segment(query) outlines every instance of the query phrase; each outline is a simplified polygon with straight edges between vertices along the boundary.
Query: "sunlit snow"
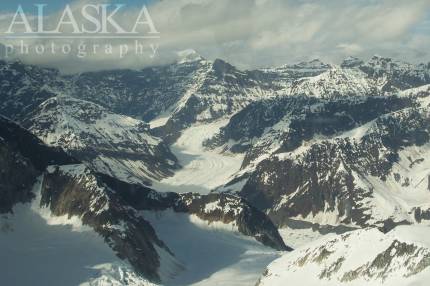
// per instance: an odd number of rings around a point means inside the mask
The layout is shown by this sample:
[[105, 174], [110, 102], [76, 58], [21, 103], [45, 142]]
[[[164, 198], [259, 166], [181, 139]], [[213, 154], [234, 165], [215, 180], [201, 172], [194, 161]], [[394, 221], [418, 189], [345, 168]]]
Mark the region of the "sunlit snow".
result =
[[177, 276], [164, 281], [166, 286], [204, 286], [226, 285], [245, 286], [254, 285], [261, 273], [268, 264], [283, 254], [265, 246], [253, 239], [239, 233], [234, 226], [221, 223], [208, 224], [195, 216], [164, 211], [165, 212], [144, 212], [145, 218], [151, 222], [160, 238], [164, 241], [175, 254], [177, 259], [183, 263], [185, 270]]
[[206, 124], [198, 124], [183, 131], [182, 135], [172, 147], [172, 151], [178, 159], [183, 168], [172, 177], [165, 179], [160, 182], [155, 182], [153, 186], [157, 191], [171, 191], [180, 193], [189, 192], [197, 192], [203, 194], [207, 194], [212, 190], [228, 182], [232, 175], [240, 169], [244, 155], [240, 155], [227, 153], [221, 153], [221, 150], [206, 150], [202, 145], [205, 139], [208, 139], [218, 132], [220, 128], [227, 124], [228, 120], [223, 120], [212, 123]]

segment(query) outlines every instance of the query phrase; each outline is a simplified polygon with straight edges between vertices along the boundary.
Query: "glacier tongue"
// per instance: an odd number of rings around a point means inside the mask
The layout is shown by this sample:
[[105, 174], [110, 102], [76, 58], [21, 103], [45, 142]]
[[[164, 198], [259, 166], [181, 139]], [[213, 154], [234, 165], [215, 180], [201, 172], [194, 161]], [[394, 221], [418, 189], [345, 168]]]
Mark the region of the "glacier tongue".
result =
[[[391, 228], [396, 224], [423, 222], [430, 218], [428, 188], [429, 116], [411, 111], [408, 99], [417, 97], [416, 102], [423, 108], [429, 104], [429, 65], [415, 66], [375, 56], [368, 64], [356, 59], [348, 59], [340, 67], [316, 61], [273, 69], [241, 71], [221, 60], [206, 61], [190, 49], [178, 54], [179, 61], [175, 64], [136, 71], [107, 71], [64, 77], [56, 72], [22, 65], [1, 63], [0, 75], [5, 82], [0, 89], [5, 96], [0, 112], [20, 121], [48, 144], [63, 147], [99, 172], [136, 184], [156, 178], [155, 190], [207, 193], [230, 181], [225, 189], [246, 189], [241, 194], [257, 206], [269, 195], [275, 194], [261, 209], [282, 225], [288, 218], [322, 224], [348, 223], [364, 227], [370, 225]], [[339, 236], [329, 235], [313, 243], [321, 234], [309, 229], [283, 229], [282, 233], [300, 249], [274, 262], [261, 280], [261, 285], [299, 284], [312, 285], [338, 285], [341, 281], [354, 285], [386, 283], [392, 285], [428, 281], [429, 252], [428, 227], [399, 227], [385, 235], [374, 229], [364, 229]], [[135, 274], [129, 265], [119, 260], [95, 232], [83, 226], [79, 217], [70, 217], [61, 210], [63, 202], [59, 202], [57, 210], [61, 216], [54, 219], [49, 211], [36, 205], [31, 208], [20, 205], [14, 206], [15, 216], [6, 215], [0, 218], [0, 245], [7, 248], [0, 269], [6, 269], [6, 284], [31, 284], [31, 278], [39, 275], [45, 284], [78, 285], [149, 285]], [[155, 251], [161, 261], [160, 275], [168, 285], [252, 285], [267, 264], [281, 254], [258, 243], [265, 232], [257, 232], [253, 239], [238, 233], [238, 224], [243, 224], [243, 216], [235, 216], [233, 222], [223, 223], [216, 217], [231, 206], [191, 194], [176, 195], [192, 203], [182, 205], [194, 214], [143, 211], [143, 217], [134, 216], [135, 210], [126, 204], [117, 206], [134, 220], [148, 218], [162, 239], [166, 241], [187, 269], [180, 273], [174, 272], [173, 258], [155, 244]], [[155, 209], [172, 198], [172, 194], [150, 191], [145, 198], [135, 185], [129, 187], [133, 195], [129, 201], [142, 203], [152, 200]], [[201, 145], [226, 125], [233, 115], [237, 124], [230, 125], [233, 137], [228, 137], [210, 151]], [[94, 211], [92, 201], [84, 207], [77, 194], [68, 197], [73, 210]], [[176, 159], [165, 144], [151, 134], [160, 136], [170, 143], [176, 141], [172, 148], [184, 168], [168, 178], [176, 168]], [[124, 232], [123, 220], [106, 226], [125, 238], [142, 235]], [[402, 91], [397, 109], [387, 96]], [[28, 278], [13, 272], [10, 268], [32, 270]], [[151, 251], [132, 245], [125, 250], [130, 253]], [[264, 220], [258, 217], [247, 224], [254, 227]], [[251, 148], [248, 158], [236, 147]], [[152, 227], [148, 225], [128, 228], [143, 231]], [[195, 216], [202, 211], [209, 223]], [[61, 190], [63, 185], [52, 184], [51, 190]], [[102, 207], [95, 213], [98, 218], [106, 209]], [[416, 144], [417, 135], [421, 135], [422, 144]], [[150, 126], [136, 118], [152, 121]], [[84, 187], [78, 194], [89, 194]], [[156, 265], [145, 260], [142, 265]], [[353, 189], [352, 182], [363, 190]], [[118, 193], [125, 192], [122, 183]], [[263, 222], [260, 230], [268, 227]]]
[[176, 277], [165, 277], [164, 284], [168, 286], [190, 286], [206, 286], [225, 285], [246, 286], [253, 285], [257, 280], [260, 274], [266, 265], [278, 257], [283, 253], [262, 245], [254, 239], [245, 236], [234, 230], [238, 227], [231, 224], [215, 223], [209, 223], [200, 219], [196, 215], [180, 214], [169, 211], [157, 212], [145, 211], [144, 216], [153, 225], [161, 239], [167, 243], [176, 256], [185, 265], [185, 270]]
[[197, 192], [203, 194], [207, 194], [212, 190], [222, 185], [230, 179], [233, 174], [239, 170], [243, 160], [243, 155], [239, 154], [223, 153], [221, 149], [215, 150], [206, 150], [202, 145], [205, 140], [210, 138], [219, 131], [219, 129], [227, 124], [228, 120], [221, 120], [211, 123], [197, 124], [183, 131], [181, 136], [171, 148], [174, 154], [184, 168], [176, 172], [174, 176], [154, 183], [153, 186], [157, 191], [174, 191], [179, 193], [190, 192]]

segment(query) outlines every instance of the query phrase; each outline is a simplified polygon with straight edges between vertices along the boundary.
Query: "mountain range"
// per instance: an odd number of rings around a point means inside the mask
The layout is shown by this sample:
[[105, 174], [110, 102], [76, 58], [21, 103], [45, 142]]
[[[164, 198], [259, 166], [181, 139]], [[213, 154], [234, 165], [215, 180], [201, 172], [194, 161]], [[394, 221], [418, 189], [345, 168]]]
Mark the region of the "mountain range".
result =
[[[421, 285], [430, 272], [429, 243], [418, 238], [429, 234], [430, 200], [430, 64], [411, 64], [378, 56], [366, 61], [355, 58], [347, 58], [339, 65], [324, 63], [319, 60], [256, 70], [241, 70], [222, 60], [209, 61], [191, 50], [180, 52], [175, 63], [138, 70], [117, 70], [64, 75], [56, 70], [14, 62], [0, 61], [0, 159], [0, 243], [13, 248], [5, 253], [11, 265], [0, 261], [1, 269], [32, 268], [15, 253], [27, 253], [36, 247], [32, 261], [43, 260], [46, 266], [36, 271], [42, 285], [55, 285], [60, 278], [64, 285], [214, 285], [222, 281], [226, 285], [263, 285], [282, 285], [287, 281], [308, 281], [308, 285], [338, 285], [342, 283], [379, 283], [398, 285], [392, 273], [397, 273], [402, 285]], [[48, 268], [57, 269], [63, 252], [70, 255], [70, 272], [47, 275]], [[88, 256], [101, 259], [83, 260], [79, 255], [79, 242], [90, 240], [96, 246], [88, 250]], [[27, 285], [29, 281], [11, 274], [4, 279], [8, 285]], [[69, 241], [68, 245], [50, 245], [51, 238]], [[375, 240], [371, 254], [359, 256]], [[27, 245], [23, 237], [35, 237]], [[58, 249], [57, 255], [43, 249]], [[40, 228], [28, 226], [31, 220]], [[47, 240], [40, 244], [42, 234]]]

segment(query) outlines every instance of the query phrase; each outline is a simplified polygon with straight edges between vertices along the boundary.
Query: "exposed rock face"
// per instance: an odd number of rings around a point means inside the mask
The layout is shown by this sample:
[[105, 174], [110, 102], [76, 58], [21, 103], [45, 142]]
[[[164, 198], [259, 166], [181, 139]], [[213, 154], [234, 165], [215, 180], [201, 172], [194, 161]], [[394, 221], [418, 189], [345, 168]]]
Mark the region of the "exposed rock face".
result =
[[115, 113], [124, 114], [147, 121], [152, 120], [160, 114], [176, 104], [188, 91], [192, 89], [198, 84], [198, 80], [203, 76], [206, 70], [210, 68], [210, 63], [202, 59], [197, 59], [194, 61], [189, 61], [158, 67], [147, 68], [139, 71], [129, 70], [120, 70], [85, 73], [71, 77], [73, 84], [73, 96], [96, 103], [107, 108]]
[[276, 228], [266, 215], [250, 205], [244, 200], [239, 197], [228, 194], [214, 194], [204, 195], [194, 194], [158, 193], [148, 188], [136, 185], [127, 184], [112, 178], [104, 177], [104, 181], [112, 188], [117, 190], [122, 199], [132, 206], [137, 210], [146, 210], [159, 211], [172, 209], [176, 212], [197, 215], [200, 219], [210, 222], [221, 222], [227, 224], [234, 223], [242, 234], [253, 237], [264, 244], [278, 250], [291, 250], [291, 248], [287, 247], [280, 236]]
[[414, 208], [413, 210], [415, 218], [415, 220], [419, 223], [423, 222], [421, 221], [426, 221], [430, 220], [430, 209], [428, 209], [422, 210], [421, 207], [416, 207], [418, 208]]
[[[144, 218], [142, 210], [159, 210], [174, 209], [176, 212], [194, 214], [209, 222], [235, 223], [242, 234], [256, 238], [264, 244], [280, 250], [288, 250], [278, 232], [267, 216], [249, 205], [242, 199], [233, 195], [219, 194], [204, 196], [189, 194], [180, 195], [173, 193], [158, 193], [139, 184], [130, 184], [106, 175], [94, 173], [90, 168], [71, 157], [61, 150], [46, 146], [37, 138], [21, 127], [3, 118], [0, 118], [0, 138], [1, 177], [0, 202], [1, 212], [9, 212], [16, 203], [27, 202], [37, 199], [41, 208], [48, 208], [53, 216], [77, 217], [85, 225], [90, 227], [99, 233], [120, 258], [129, 262], [139, 274], [155, 282], [160, 282], [161, 257], [175, 267], [172, 271], [179, 271], [181, 267], [170, 250], [157, 236], [153, 228]], [[37, 179], [41, 177], [40, 194], [31, 192]]]
[[405, 108], [414, 106], [413, 100], [409, 98], [400, 98], [395, 96], [385, 97], [351, 97], [334, 100], [327, 100], [309, 97], [295, 96], [279, 99], [265, 100], [253, 103], [232, 117], [228, 124], [212, 139], [204, 143], [209, 147], [219, 147], [231, 142], [235, 143], [227, 146], [234, 152], [246, 152], [246, 157], [243, 164], [243, 168], [263, 154], [270, 152], [287, 152], [292, 151], [302, 145], [303, 141], [308, 141], [317, 136], [332, 136], [347, 131], [364, 124], [384, 114]]
[[31, 190], [38, 172], [32, 164], [24, 157], [10, 148], [1, 138], [0, 141], [0, 213], [11, 212], [14, 204], [21, 202], [29, 202], [33, 197]]
[[430, 70], [428, 64], [423, 64], [415, 65], [378, 56], [374, 56], [371, 60], [358, 66], [358, 68], [367, 74], [372, 79], [381, 84], [382, 91], [396, 91], [408, 89], [428, 84], [430, 80]]
[[[219, 190], [234, 192], [245, 198], [252, 204], [267, 213], [277, 225], [283, 226], [294, 220], [304, 220], [312, 223], [333, 225], [348, 224], [355, 226], [377, 226], [386, 232], [399, 224], [412, 223], [425, 219], [430, 204], [420, 205], [420, 210], [413, 216], [418, 203], [413, 199], [419, 197], [425, 202], [429, 201], [428, 188], [428, 175], [426, 159], [430, 142], [428, 97], [430, 93], [426, 87], [403, 92], [399, 96], [355, 97], [325, 100], [311, 97], [292, 97], [281, 100], [269, 100], [253, 103], [235, 115], [219, 134], [204, 144], [210, 147], [223, 147], [233, 152], [246, 152], [242, 168], [234, 180]], [[393, 200], [387, 192], [400, 193], [401, 201]]]
[[[375, 229], [360, 230], [341, 235], [324, 238], [296, 252], [284, 256], [271, 264], [262, 276], [257, 285], [261, 286], [278, 285], [300, 282], [309, 285], [338, 285], [345, 283], [352, 285], [381, 285], [407, 285], [411, 283], [424, 284], [430, 272], [430, 251], [427, 239], [419, 239], [428, 232], [428, 228], [406, 226], [385, 235]], [[370, 246], [373, 251], [367, 251]]]
[[40, 104], [47, 99], [55, 95], [53, 89], [61, 88], [65, 88], [65, 82], [61, 77], [57, 70], [41, 68], [36, 66], [26, 65], [20, 62], [10, 62], [0, 61], [0, 80], [2, 83], [0, 89], [1, 98], [0, 109], [0, 114], [4, 115], [14, 120], [18, 121], [23, 117], [36, 108]]
[[428, 189], [430, 192], [430, 174], [428, 177]]
[[150, 135], [149, 126], [144, 122], [125, 116], [115, 114], [100, 106], [93, 103], [64, 96], [49, 98], [23, 119], [23, 125], [36, 135], [48, 145], [60, 147], [75, 157], [86, 163], [97, 171], [129, 182], [150, 184], [151, 180], [163, 178], [172, 174], [174, 169], [179, 167], [175, 157], [161, 139]]
[[172, 253], [157, 236], [151, 225], [132, 208], [128, 205], [117, 195], [116, 191], [109, 188], [87, 168], [83, 165], [71, 165], [67, 166], [50, 166], [43, 179], [41, 190], [41, 207], [49, 207], [53, 215], [58, 216], [79, 217], [83, 224], [90, 226], [103, 237], [108, 245], [116, 252], [119, 257], [128, 261], [138, 273], [155, 282], [160, 282], [159, 270], [160, 266], [160, 249], [171, 255], [174, 261]]
[[37, 178], [49, 164], [65, 164], [78, 162], [60, 150], [46, 147], [42, 142], [18, 125], [5, 118], [0, 116], [0, 213], [8, 212], [12, 211], [12, 207], [17, 203], [29, 202], [34, 197], [31, 190]]
[[10, 63], [0, 62], [0, 77], [4, 83], [1, 91], [6, 97], [0, 108], [1, 113], [19, 121], [49, 98], [62, 94], [93, 102], [115, 113], [123, 114], [148, 121], [158, 118], [165, 118], [157, 124], [154, 133], [171, 142], [175, 141], [183, 129], [197, 122], [206, 122], [233, 115], [251, 103], [262, 99], [301, 95], [329, 100], [353, 96], [380, 96], [430, 83], [430, 69], [426, 64], [414, 65], [376, 56], [366, 63], [357, 59], [348, 59], [340, 66], [329, 65], [317, 60], [277, 68], [248, 71], [241, 71], [222, 60], [208, 61], [194, 53], [192, 57], [164, 66], [147, 68], [139, 71], [121, 70], [86, 73], [70, 76], [64, 76], [53, 70], [24, 65], [18, 62]]
[[181, 203], [177, 203], [179, 211], [185, 211], [188, 213], [197, 215], [200, 218], [209, 222], [218, 221], [225, 223], [234, 223], [242, 234], [253, 237], [264, 244], [278, 250], [293, 250], [285, 245], [276, 228], [266, 215], [250, 205], [244, 200], [238, 197], [226, 194], [210, 194], [205, 196], [189, 194], [181, 195]]
[[222, 60], [208, 61], [197, 55], [190, 58], [165, 66], [148, 68], [138, 71], [119, 70], [115, 71], [88, 73], [77, 75], [71, 78], [72, 96], [94, 102], [107, 108], [114, 112], [124, 114], [147, 121], [153, 120], [161, 115], [165, 115], [167, 125], [163, 128], [156, 129], [156, 133], [171, 141], [175, 139], [180, 131], [196, 121], [214, 120], [233, 113], [261, 96], [266, 88], [260, 84], [260, 80], [251, 72], [240, 71]]
[[77, 163], [78, 161], [68, 155], [62, 150], [60, 148], [50, 147], [46, 146], [43, 142], [19, 125], [0, 115], [0, 135], [5, 143], [11, 146], [11, 148], [22, 154], [23, 157], [28, 158], [37, 170], [42, 171], [49, 165], [56, 164], [61, 165]]
[[157, 237], [151, 225], [142, 218], [116, 195], [114, 191], [106, 187], [88, 168], [81, 164], [77, 166], [78, 161], [68, 155], [62, 150], [46, 146], [36, 137], [21, 127], [0, 116], [0, 162], [1, 166], [0, 185], [0, 213], [10, 212], [15, 204], [29, 202], [35, 199], [37, 194], [31, 193], [38, 177], [42, 175], [41, 198], [40, 205], [49, 207], [54, 216], [78, 216], [84, 224], [89, 226], [104, 237], [109, 246], [123, 259], [128, 260], [137, 272], [154, 281], [159, 281], [159, 253], [155, 250], [154, 245], [170, 253], [168, 249]]
[[[306, 109], [306, 104], [315, 103], [315, 99], [331, 101], [339, 101], [332, 106], [327, 106], [327, 112], [333, 111], [340, 104], [339, 99], [345, 99], [347, 102], [349, 97], [362, 97], [361, 102], [366, 100], [362, 98], [385, 96], [396, 92], [430, 83], [430, 71], [427, 65], [413, 65], [379, 57], [374, 57], [368, 62], [357, 60], [348, 61], [340, 67], [323, 63], [319, 60], [293, 65], [288, 65], [278, 68], [241, 72], [223, 61], [217, 60], [205, 74], [206, 80], [188, 97], [188, 102], [175, 112], [165, 126], [157, 131], [168, 138], [177, 131], [185, 128], [194, 122], [215, 120], [223, 116], [234, 114], [251, 104], [264, 99], [271, 99], [282, 102], [286, 96], [303, 96], [308, 98], [301, 103]], [[260, 121], [273, 121], [280, 114], [274, 109], [274, 119], [268, 114], [257, 113], [256, 121], [259, 126]], [[276, 106], [285, 113], [294, 105], [300, 102], [286, 102], [286, 109], [282, 109], [282, 103]], [[373, 107], [370, 98], [367, 103], [373, 110], [377, 110], [379, 106]], [[343, 118], [347, 120], [344, 124], [351, 123], [350, 118]], [[366, 102], [362, 102], [362, 107], [366, 106]], [[370, 114], [369, 109], [363, 114]], [[309, 125], [316, 122], [310, 120]], [[325, 122], [326, 127], [331, 122]], [[225, 97], [224, 93], [230, 95]], [[389, 108], [389, 104], [384, 108]], [[239, 117], [235, 117], [238, 122]], [[373, 102], [378, 103], [377, 99]], [[358, 103], [355, 107], [359, 107]]]
[[[241, 71], [229, 64], [218, 59], [213, 62], [203, 61], [205, 67], [196, 71], [194, 75], [194, 84], [188, 88], [179, 101], [174, 105], [170, 116], [165, 125], [153, 131], [165, 138], [170, 142], [174, 142], [178, 137], [182, 130], [197, 122], [210, 122], [226, 116], [229, 116], [240, 110], [252, 102], [263, 98], [272, 97], [275, 95], [270, 87], [264, 83], [263, 79], [259, 78], [254, 72]], [[195, 65], [195, 63], [188, 63], [185, 65]], [[182, 68], [183, 65], [174, 68]]]
[[[420, 184], [421, 178], [415, 178], [414, 170], [421, 169], [422, 165], [409, 163], [415, 159], [422, 164], [425, 155], [421, 153], [410, 155], [405, 149], [428, 144], [430, 117], [427, 109], [409, 109], [383, 116], [372, 123], [359, 138], [337, 138], [330, 140], [324, 140], [311, 144], [301, 152], [280, 153], [262, 161], [250, 175], [240, 194], [256, 206], [267, 212], [279, 226], [290, 218], [302, 217], [315, 218], [320, 214], [324, 224], [352, 223], [360, 226], [377, 225], [383, 227], [392, 219], [400, 223], [406, 220], [413, 223], [414, 217], [407, 214], [412, 213], [413, 205], [406, 209], [392, 201], [386, 201], [387, 205], [395, 204], [392, 212], [381, 215], [378, 209], [385, 206], [375, 204], [372, 199], [381, 196], [380, 192], [384, 192], [381, 186], [388, 184], [393, 188], [395, 184], [401, 193], [406, 189], [421, 190], [415, 194], [425, 196], [426, 184]], [[334, 216], [335, 220], [330, 220], [330, 214]], [[397, 212], [405, 214], [398, 216]]]

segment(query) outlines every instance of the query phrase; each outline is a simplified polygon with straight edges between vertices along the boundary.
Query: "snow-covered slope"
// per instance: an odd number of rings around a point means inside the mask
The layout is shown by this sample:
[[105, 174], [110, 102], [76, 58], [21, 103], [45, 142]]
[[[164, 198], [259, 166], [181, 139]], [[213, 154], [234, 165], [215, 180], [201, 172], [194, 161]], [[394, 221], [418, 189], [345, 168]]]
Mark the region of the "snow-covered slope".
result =
[[49, 164], [76, 164], [78, 161], [64, 153], [62, 150], [48, 147], [36, 137], [20, 126], [1, 116], [0, 117], [0, 214], [10, 212], [16, 203], [23, 203], [30, 202], [34, 196], [31, 191], [37, 177], [41, 175]]
[[[26, 130], [4, 118], [0, 118], [0, 158], [8, 159], [1, 162], [0, 213], [0, 249], [3, 255], [0, 264], [9, 274], [2, 279], [11, 285], [26, 285], [30, 279], [44, 285], [133, 285], [153, 285], [147, 281], [168, 283], [183, 272], [190, 261], [179, 261], [170, 248], [159, 238], [158, 233], [146, 219], [161, 211], [170, 212], [173, 217], [191, 217], [202, 225], [216, 225], [226, 231], [226, 235], [234, 244], [227, 243], [228, 251], [237, 254], [233, 259], [243, 268], [242, 263], [256, 257], [255, 250], [263, 256], [255, 266], [258, 271], [277, 256], [276, 250], [292, 250], [285, 245], [276, 228], [265, 214], [250, 206], [242, 199], [236, 196], [220, 194], [204, 195], [194, 194], [158, 193], [140, 184], [130, 184], [109, 176], [95, 173], [88, 167], [76, 161], [61, 150], [48, 147]], [[186, 235], [207, 238], [213, 236], [209, 229], [190, 228]], [[205, 278], [190, 271], [187, 275], [191, 275], [196, 283]], [[6, 174], [16, 175], [21, 174], [21, 180], [5, 179]], [[16, 277], [17, 270], [35, 274], [31, 276]], [[210, 271], [229, 271], [207, 263]], [[213, 260], [225, 260], [221, 252]], [[196, 246], [196, 241], [191, 240], [188, 249]], [[245, 252], [250, 256], [246, 260], [240, 254]], [[255, 273], [244, 280], [256, 279]], [[33, 266], [39, 259], [46, 262]], [[248, 241], [252, 241], [247, 248], [242, 245]], [[59, 263], [67, 255], [67, 262]], [[170, 237], [165, 238], [175, 246]], [[50, 271], [57, 271], [51, 276]]]
[[96, 171], [127, 181], [135, 183], [147, 183], [151, 180], [163, 178], [173, 174], [173, 170], [178, 168], [176, 159], [167, 146], [160, 139], [150, 135], [149, 126], [143, 122], [126, 116], [115, 114], [96, 104], [64, 96], [59, 96], [48, 99], [27, 116], [23, 123], [32, 133], [36, 135], [48, 145], [61, 147], [74, 156], [87, 163]]
[[[107, 264], [94, 263], [94, 276], [82, 275], [89, 285], [124, 283], [124, 278], [139, 279], [136, 272], [151, 280], [174, 285], [198, 284], [253, 285], [263, 265], [276, 257], [276, 252], [267, 248], [289, 250], [268, 215], [280, 227], [285, 238], [292, 238], [296, 247], [329, 232], [343, 232], [373, 225], [386, 232], [401, 224], [421, 224], [430, 220], [430, 171], [427, 159], [430, 155], [429, 64], [412, 65], [376, 56], [367, 62], [350, 58], [338, 66], [315, 61], [262, 70], [242, 71], [221, 60], [208, 61], [193, 51], [184, 51], [173, 64], [136, 71], [124, 70], [98, 72], [64, 76], [53, 70], [12, 63], [0, 62], [1, 93], [4, 99], [0, 106], [0, 112], [19, 121], [50, 145], [59, 146], [83, 161], [85, 166], [58, 150], [54, 152], [34, 138], [29, 139], [19, 127], [12, 145], [10, 131], [0, 138], [0, 212], [10, 212], [17, 203], [43, 203], [38, 212], [48, 225], [37, 224], [41, 229], [52, 228], [53, 224], [72, 224], [72, 231], [84, 226], [93, 237], [97, 233], [104, 238], [103, 250], [95, 256], [106, 257]], [[354, 248], [355, 241], [378, 239], [379, 253], [363, 255], [364, 263], [345, 272], [357, 271], [364, 278], [375, 281], [392, 271], [404, 276], [420, 262], [415, 259], [428, 248], [411, 253], [409, 245], [405, 246], [410, 259], [404, 262], [400, 256], [393, 261], [409, 264], [398, 271], [395, 264], [371, 272], [364, 269], [390, 247], [394, 238], [370, 230], [351, 234], [351, 244], [344, 245], [350, 236], [337, 237], [336, 244], [323, 240], [336, 253], [322, 260], [330, 262], [325, 273], [337, 281], [343, 277], [336, 276], [338, 264], [330, 258], [361, 251]], [[39, 199], [30, 189], [40, 175], [43, 179]], [[155, 181], [152, 188], [164, 191], [160, 193], [148, 188], [149, 180]], [[112, 260], [111, 253], [116, 254], [124, 260]], [[164, 142], [173, 143], [171, 153]], [[35, 213], [22, 212], [30, 219]], [[26, 149], [26, 141], [35, 143]], [[207, 193], [214, 189], [225, 193]], [[138, 119], [152, 122], [148, 126]], [[215, 257], [205, 264], [207, 256]], [[8, 214], [10, 223], [16, 218]], [[186, 193], [194, 190], [203, 194]], [[191, 251], [198, 244], [199, 251]]]
[[352, 68], [357, 68], [368, 74], [368, 76], [377, 82], [383, 92], [397, 92], [403, 90], [421, 86], [429, 83], [430, 77], [430, 67], [429, 63], [415, 65], [390, 58], [386, 58], [379, 56], [374, 56], [367, 62], [356, 65]]
[[324, 63], [318, 60], [291, 65], [284, 65], [280, 67], [249, 71], [242, 71], [222, 60], [208, 61], [193, 50], [180, 52], [178, 61], [167, 65], [136, 70], [121, 70], [94, 72], [68, 76], [59, 75], [58, 71], [30, 66], [17, 62], [0, 62], [0, 77], [4, 83], [0, 89], [5, 98], [0, 107], [0, 112], [15, 119], [19, 119], [48, 98], [60, 93], [96, 103], [115, 113], [123, 114], [147, 121], [153, 121], [153, 128], [167, 125], [159, 133], [176, 140], [179, 132], [195, 122], [213, 121], [233, 114], [255, 101], [265, 98], [290, 95], [310, 95], [324, 98], [350, 95], [361, 96], [373, 96], [421, 86], [430, 82], [429, 64], [414, 65], [376, 56], [366, 62], [356, 59], [348, 59], [339, 66]]
[[208, 61], [193, 51], [182, 51], [177, 62], [168, 65], [148, 68], [139, 71], [123, 70], [79, 74], [68, 78], [68, 86], [63, 91], [75, 97], [94, 102], [107, 108], [114, 112], [123, 114], [148, 121], [152, 121], [151, 127], [158, 127], [167, 126], [159, 130], [159, 134], [169, 138], [176, 139], [179, 132], [195, 122], [202, 122], [216, 120], [226, 115], [230, 115], [244, 107], [252, 101], [272, 95], [269, 87], [262, 84], [260, 79], [251, 72], [241, 71], [222, 60]]
[[372, 80], [368, 79], [366, 74], [360, 70], [350, 69], [344, 69], [337, 67], [332, 67], [331, 69], [315, 77], [299, 79], [294, 82], [288, 92], [292, 95], [304, 95], [322, 98], [329, 98], [347, 96], [358, 96], [375, 95], [379, 94], [379, 90], [376, 84]]
[[64, 89], [68, 81], [61, 77], [59, 71], [35, 66], [27, 65], [18, 61], [10, 62], [6, 62], [0, 59], [0, 79], [1, 83], [0, 88], [1, 99], [0, 108], [0, 114], [17, 121], [21, 119], [44, 101], [55, 95], [55, 91], [60, 88]]
[[217, 222], [209, 223], [201, 219], [197, 215], [179, 214], [169, 211], [151, 212], [145, 211], [145, 216], [154, 226], [161, 239], [167, 243], [175, 254], [177, 258], [185, 267], [184, 271], [165, 281], [165, 285], [183, 286], [187, 285], [202, 286], [228, 285], [247, 286], [254, 285], [262, 271], [271, 262], [283, 253], [262, 245], [255, 240], [241, 234], [234, 224], [225, 224]]
[[[212, 122], [222, 118], [227, 118], [254, 101], [275, 96], [269, 85], [264, 84], [264, 80], [251, 71], [242, 71], [222, 60], [218, 59], [212, 62], [206, 61], [199, 63], [204, 63], [203, 67], [194, 74], [192, 80], [193, 84], [189, 86], [181, 96], [178, 102], [170, 107], [170, 115], [163, 114], [161, 117], [165, 119], [164, 124], [160, 124], [160, 118], [155, 119], [154, 126], [159, 125], [164, 125], [156, 129], [159, 134], [173, 142], [180, 136], [180, 132], [195, 123], [199, 123]], [[196, 63], [187, 62], [178, 66], [173, 66], [174, 69], [182, 69], [184, 64], [193, 67]]]
[[430, 195], [428, 182], [430, 173], [427, 161], [430, 140], [428, 98], [425, 88], [406, 91], [399, 96], [353, 97], [326, 100], [317, 98], [291, 97], [281, 100], [270, 100], [252, 104], [234, 116], [226, 126], [211, 140], [206, 141], [206, 146], [221, 146], [238, 153], [246, 152], [241, 170], [231, 182], [218, 190], [236, 192], [267, 213], [280, 226], [288, 225], [291, 220], [300, 220], [321, 225], [332, 225], [347, 224], [353, 227], [375, 225], [387, 231], [399, 223], [415, 223], [428, 219]]
[[[4, 118], [0, 118], [0, 158], [5, 159], [0, 161], [1, 174], [0, 203], [0, 213], [7, 217], [4, 229], [13, 232], [8, 226], [9, 221], [18, 223], [26, 219], [33, 220], [37, 224], [27, 231], [35, 231], [35, 236], [40, 237], [37, 229], [46, 230], [55, 237], [68, 236], [61, 227], [56, 233], [55, 228], [51, 229], [48, 225], [71, 225], [73, 230], [83, 230], [100, 235], [98, 242], [103, 241], [100, 246], [102, 250], [109, 248], [111, 253], [121, 258], [132, 269], [134, 274], [126, 275], [137, 279], [141, 274], [152, 281], [159, 281], [160, 253], [174, 261], [173, 255], [157, 236], [150, 224], [141, 217], [112, 189], [108, 187], [102, 178], [61, 150], [44, 145], [39, 139], [21, 127]], [[75, 285], [75, 279], [85, 279], [91, 274], [100, 273], [96, 270], [85, 269], [85, 261], [77, 257], [72, 260], [76, 271], [81, 271], [83, 277], [74, 277], [70, 285]], [[27, 224], [14, 226], [21, 232], [7, 236], [0, 233], [1, 238], [10, 243], [25, 230]], [[71, 238], [70, 244], [81, 243], [85, 237]], [[12, 212], [18, 203], [25, 203], [16, 213]], [[108, 275], [115, 276], [122, 271], [116, 268]], [[49, 269], [38, 268], [38, 271], [45, 271], [45, 276], [49, 276]], [[100, 256], [101, 260], [114, 256], [103, 255], [104, 251]], [[94, 235], [87, 238], [89, 243], [93, 242]], [[53, 258], [55, 264], [63, 257]], [[97, 251], [92, 258], [97, 263]], [[36, 260], [44, 254], [34, 254]], [[24, 258], [19, 255], [14, 260], [19, 261]], [[72, 245], [70, 249], [66, 247], [62, 250], [71, 252]], [[7, 244], [0, 244], [3, 253], [3, 247]], [[46, 225], [39, 221], [45, 219]], [[19, 249], [20, 245], [16, 245], [14, 249]], [[48, 254], [56, 255], [48, 250]], [[30, 261], [36, 261], [30, 256]], [[23, 268], [25, 272], [31, 269]], [[2, 177], [9, 174], [8, 178]], [[34, 247], [34, 241], [30, 246]], [[108, 259], [106, 263], [112, 262]]]
[[400, 226], [386, 235], [375, 229], [367, 229], [359, 230], [340, 235], [330, 235], [314, 242], [286, 255], [269, 265], [257, 285], [262, 286], [287, 285], [353, 285], [397, 285], [402, 286], [411, 285], [422, 286], [427, 285], [430, 277], [430, 226]]
[[196, 192], [205, 194], [224, 184], [231, 179], [231, 176], [239, 170], [243, 160], [243, 155], [229, 152], [221, 153], [222, 149], [214, 150], [208, 150], [203, 146], [203, 142], [213, 136], [218, 132], [221, 127], [228, 123], [227, 119], [210, 123], [205, 123], [197, 124], [183, 131], [180, 138], [171, 147], [172, 152], [177, 156], [179, 164], [184, 167], [175, 173], [174, 176], [161, 180], [161, 182], [154, 182], [153, 187], [159, 191], [174, 191], [179, 193], [190, 192]]
[[54, 217], [47, 216], [46, 210], [40, 208], [36, 203], [32, 204], [19, 204], [13, 207], [13, 214], [5, 214], [0, 216], [0, 247], [1, 253], [0, 266], [2, 274], [1, 280], [3, 285], [55, 285], [74, 286], [78, 285], [87, 286], [110, 285], [151, 286], [155, 285], [136, 274], [131, 265], [118, 258], [113, 250], [105, 243], [103, 238], [93, 230], [79, 225], [72, 225], [72, 221], [65, 219], [60, 220]]

